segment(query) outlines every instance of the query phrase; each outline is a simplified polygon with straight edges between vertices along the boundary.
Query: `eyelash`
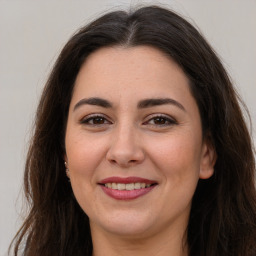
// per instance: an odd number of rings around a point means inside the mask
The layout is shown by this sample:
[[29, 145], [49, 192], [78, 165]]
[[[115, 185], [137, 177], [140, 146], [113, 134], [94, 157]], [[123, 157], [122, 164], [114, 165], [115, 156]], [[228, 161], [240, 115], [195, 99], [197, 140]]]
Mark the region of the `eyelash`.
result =
[[[171, 126], [177, 124], [177, 121], [174, 119], [162, 114], [154, 114], [156, 115], [152, 115], [147, 118], [148, 120], [142, 123], [144, 124], [141, 125], [149, 125], [153, 127], [164, 127]], [[94, 114], [87, 116], [80, 121], [81, 124], [91, 126], [97, 127], [110, 124], [113, 124], [106, 116], [98, 114]], [[150, 124], [151, 121], [157, 122], [155, 121], [157, 120], [165, 123], [157, 124]], [[89, 123], [97, 120], [102, 122], [104, 123]]]
[[[164, 127], [171, 126], [177, 124], [177, 121], [174, 119], [168, 116], [161, 114], [155, 114], [157, 115], [153, 115], [149, 116], [147, 121], [142, 124], [148, 124], [155, 127], [155, 126], [160, 127]], [[151, 124], [148, 122], [152, 121], [156, 121], [157, 119], [161, 121], [164, 121], [164, 123], [158, 124]]]
[[[81, 125], [82, 124], [93, 126], [101, 126], [106, 124], [105, 121], [107, 121], [107, 124], [112, 124], [112, 122], [108, 121], [108, 117], [107, 119], [104, 115], [95, 114], [94, 114], [87, 116], [80, 121]], [[104, 123], [97, 124], [91, 123], [89, 122], [92, 121], [92, 122], [96, 120], [99, 119], [103, 120]]]

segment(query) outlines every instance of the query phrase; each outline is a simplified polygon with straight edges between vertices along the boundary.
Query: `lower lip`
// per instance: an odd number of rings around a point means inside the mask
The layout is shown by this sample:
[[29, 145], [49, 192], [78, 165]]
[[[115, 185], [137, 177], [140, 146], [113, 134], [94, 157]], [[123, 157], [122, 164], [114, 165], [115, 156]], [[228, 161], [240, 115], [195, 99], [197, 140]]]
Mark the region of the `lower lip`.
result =
[[130, 200], [135, 199], [144, 195], [150, 192], [150, 191], [156, 187], [156, 185], [151, 186], [151, 187], [139, 189], [129, 190], [118, 190], [109, 188], [101, 185], [102, 190], [109, 196], [115, 199], [120, 200]]

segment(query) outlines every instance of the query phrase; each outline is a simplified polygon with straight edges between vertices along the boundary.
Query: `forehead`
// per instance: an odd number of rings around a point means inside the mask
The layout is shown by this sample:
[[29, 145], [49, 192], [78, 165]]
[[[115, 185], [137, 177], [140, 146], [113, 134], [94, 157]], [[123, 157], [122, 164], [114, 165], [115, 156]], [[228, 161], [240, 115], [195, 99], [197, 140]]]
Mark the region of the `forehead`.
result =
[[121, 47], [110, 47], [102, 48], [89, 55], [79, 71], [75, 84], [73, 99], [78, 100], [83, 97], [109, 97], [114, 100], [128, 99], [129, 101], [141, 98], [162, 97], [173, 97], [179, 100], [186, 98], [192, 97], [189, 86], [189, 80], [182, 70], [174, 61], [159, 50], [148, 46], [138, 46], [129, 48]]

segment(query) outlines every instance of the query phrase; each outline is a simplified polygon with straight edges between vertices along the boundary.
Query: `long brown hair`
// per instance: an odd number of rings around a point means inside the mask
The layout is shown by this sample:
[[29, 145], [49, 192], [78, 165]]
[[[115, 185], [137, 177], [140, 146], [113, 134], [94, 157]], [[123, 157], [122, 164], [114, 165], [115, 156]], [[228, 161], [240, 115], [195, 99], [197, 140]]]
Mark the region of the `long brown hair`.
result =
[[24, 180], [25, 188], [25, 194], [30, 206], [30, 211], [23, 225], [14, 240], [14, 254], [18, 255], [18, 250], [23, 250], [23, 255], [27, 256], [80, 255], [91, 255], [93, 247], [91, 237], [88, 217], [81, 209], [75, 199], [70, 185], [65, 173], [63, 158], [65, 152], [64, 141], [68, 110], [75, 80], [81, 66], [89, 54], [102, 47], [118, 45], [129, 47], [140, 45], [146, 45], [154, 47], [163, 52], [177, 63], [183, 70], [189, 79], [191, 91], [197, 102], [201, 116], [203, 133], [212, 143], [218, 156], [213, 177], [207, 180], [199, 180], [198, 186], [193, 198], [192, 207], [187, 232], [187, 240], [190, 256], [229, 256], [256, 256], [256, 217], [255, 162], [252, 142], [239, 105], [239, 98], [232, 85], [230, 80], [219, 59], [206, 41], [192, 25], [172, 11], [155, 6], [148, 6], [129, 12], [117, 11], [106, 14], [88, 25], [82, 28], [68, 41], [57, 60], [44, 89], [36, 114], [34, 133], [29, 150], [26, 163]]

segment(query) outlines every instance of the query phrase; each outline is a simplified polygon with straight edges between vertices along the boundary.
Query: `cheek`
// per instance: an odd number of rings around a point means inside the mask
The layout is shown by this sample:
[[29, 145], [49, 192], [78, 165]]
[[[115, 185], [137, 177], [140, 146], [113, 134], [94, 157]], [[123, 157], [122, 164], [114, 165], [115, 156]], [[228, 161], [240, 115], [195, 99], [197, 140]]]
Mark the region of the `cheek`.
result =
[[162, 140], [158, 138], [151, 142], [154, 147], [151, 146], [148, 151], [149, 157], [153, 163], [160, 177], [162, 177], [161, 181], [162, 185], [161, 198], [158, 198], [158, 203], [161, 207], [161, 218], [169, 220], [175, 218], [184, 214], [188, 214], [189, 212], [193, 196], [199, 179], [200, 159], [200, 141], [192, 137], [185, 134], [181, 135], [176, 133], [176, 137], [171, 135]]
[[95, 182], [95, 176], [94, 178], [95, 171], [102, 160], [104, 153], [104, 148], [101, 141], [95, 138], [90, 138], [90, 136], [84, 136], [83, 132], [74, 133], [67, 131], [66, 140], [66, 151], [67, 157], [70, 173], [71, 181], [76, 184], [85, 183], [91, 183]]
[[95, 194], [93, 193], [96, 186], [95, 170], [99, 164], [102, 157], [100, 151], [100, 144], [96, 141], [91, 140], [87, 137], [85, 140], [83, 133], [67, 133], [66, 138], [66, 151], [67, 157], [70, 173], [70, 177], [72, 189], [74, 194], [77, 201], [81, 207], [87, 214], [90, 213], [91, 203], [96, 201]]
[[154, 147], [151, 147], [150, 155], [155, 164], [165, 177], [167, 181], [171, 181], [173, 183], [189, 183], [190, 181], [193, 183], [197, 182], [199, 177], [200, 165], [200, 158], [201, 146], [200, 140], [188, 134], [178, 135], [174, 136], [167, 137], [163, 140], [157, 140], [153, 142]]

